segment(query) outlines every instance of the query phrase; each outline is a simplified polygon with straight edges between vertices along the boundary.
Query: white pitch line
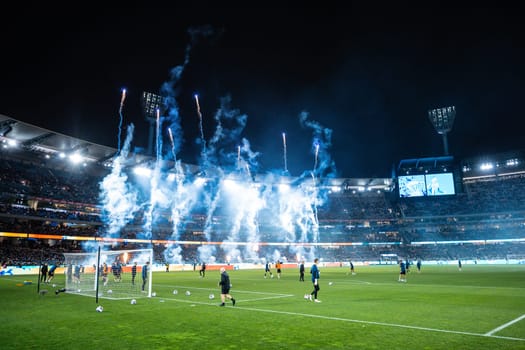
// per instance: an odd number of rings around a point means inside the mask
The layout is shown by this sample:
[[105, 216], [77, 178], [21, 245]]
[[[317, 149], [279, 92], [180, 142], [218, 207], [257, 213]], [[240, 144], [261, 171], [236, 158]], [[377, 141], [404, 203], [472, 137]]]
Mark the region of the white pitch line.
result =
[[283, 295], [279, 295], [268, 297], [259, 298], [253, 299], [242, 299], [242, 302], [253, 301], [267, 300], [272, 299], [276, 299], [289, 297], [293, 297], [295, 295], [287, 295], [281, 294]]
[[[520, 338], [501, 336], [497, 336], [489, 334], [485, 334], [439, 329], [425, 327], [413, 326], [389, 323], [381, 322], [359, 320], [342, 318], [300, 313], [263, 309], [238, 306], [238, 302], [234, 308], [237, 309], [252, 311], [298, 316], [345, 322], [366, 324], [390, 327], [393, 327], [419, 330], [431, 332], [446, 333], [452, 334], [467, 335], [478, 337], [486, 337], [509, 340], [520, 341], [525, 342], [525, 338]], [[209, 303], [186, 300], [167, 298], [163, 298], [163, 299], [186, 303], [197, 304], [212, 306], [216, 306], [216, 303]], [[525, 317], [524, 315], [519, 318]]]
[[272, 313], [291, 315], [296, 316], [300, 316], [323, 319], [327, 320], [331, 320], [355, 323], [369, 324], [382, 326], [403, 328], [420, 330], [434, 332], [447, 333], [454, 334], [467, 335], [479, 337], [490, 337], [494, 338], [511, 340], [520, 341], [525, 341], [525, 338], [518, 338], [501, 336], [497, 336], [477, 333], [448, 330], [430, 328], [389, 323], [348, 319], [336, 317], [331, 317], [325, 316], [282, 311], [270, 310], [253, 308], [241, 307], [236, 307], [236, 308], [244, 310]]
[[491, 336], [495, 333], [525, 318], [525, 314], [515, 319], [500, 326], [484, 334], [487, 336]]

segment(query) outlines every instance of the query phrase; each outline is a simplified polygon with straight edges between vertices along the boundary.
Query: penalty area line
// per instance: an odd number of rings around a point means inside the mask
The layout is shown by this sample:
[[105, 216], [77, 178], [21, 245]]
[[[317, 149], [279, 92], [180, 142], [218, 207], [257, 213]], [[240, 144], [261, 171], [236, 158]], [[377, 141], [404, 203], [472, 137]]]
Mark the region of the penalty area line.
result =
[[493, 336], [494, 333], [498, 332], [503, 329], [515, 323], [520, 321], [525, 318], [525, 314], [524, 314], [519, 317], [498, 327], [484, 334], [487, 336]]

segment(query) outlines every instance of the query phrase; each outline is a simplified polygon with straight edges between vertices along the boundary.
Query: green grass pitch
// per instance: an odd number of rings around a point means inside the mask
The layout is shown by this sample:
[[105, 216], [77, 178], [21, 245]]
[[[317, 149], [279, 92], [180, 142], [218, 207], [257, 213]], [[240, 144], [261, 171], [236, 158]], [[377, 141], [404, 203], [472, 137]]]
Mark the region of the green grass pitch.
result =
[[[232, 286], [231, 292], [237, 301], [235, 308], [228, 301], [226, 307], [219, 307], [218, 271], [207, 271], [206, 278], [200, 278], [198, 271], [170, 272], [154, 272], [153, 289], [157, 296], [150, 298], [139, 298], [134, 306], [127, 300], [98, 299], [104, 310], [101, 314], [95, 311], [97, 304], [94, 298], [64, 293], [55, 296], [54, 290], [64, 285], [64, 275], [55, 277], [56, 287], [41, 285], [40, 290], [48, 290], [47, 294], [38, 294], [37, 276], [0, 276], [0, 346], [4, 349], [186, 349], [266, 349], [463, 349], [525, 349], [525, 265], [464, 265], [461, 272], [456, 266], [423, 266], [420, 274], [413, 268], [407, 276], [407, 283], [398, 282], [398, 265], [356, 266], [356, 275], [350, 275], [347, 267], [321, 269], [320, 304], [305, 300], [304, 295], [313, 289], [307, 269], [305, 282], [299, 282], [298, 269], [284, 269], [281, 278], [263, 279], [264, 270], [229, 270]], [[30, 279], [33, 284], [22, 284]]]

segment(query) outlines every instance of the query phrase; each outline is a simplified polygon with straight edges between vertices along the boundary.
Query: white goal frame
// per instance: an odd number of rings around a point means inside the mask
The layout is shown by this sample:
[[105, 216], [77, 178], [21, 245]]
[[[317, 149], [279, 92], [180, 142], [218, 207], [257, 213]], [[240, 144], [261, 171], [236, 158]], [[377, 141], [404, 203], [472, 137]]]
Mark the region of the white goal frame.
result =
[[[102, 251], [99, 247], [98, 251], [82, 253], [64, 253], [65, 263], [65, 292], [68, 293], [96, 297], [97, 303], [99, 297], [109, 299], [134, 299], [152, 296], [152, 283], [153, 249], [109, 250]], [[143, 267], [143, 265], [149, 264], [146, 283], [142, 291], [143, 280], [142, 275]], [[136, 274], [132, 277], [132, 269], [136, 262]], [[104, 263], [108, 268], [104, 274]]]

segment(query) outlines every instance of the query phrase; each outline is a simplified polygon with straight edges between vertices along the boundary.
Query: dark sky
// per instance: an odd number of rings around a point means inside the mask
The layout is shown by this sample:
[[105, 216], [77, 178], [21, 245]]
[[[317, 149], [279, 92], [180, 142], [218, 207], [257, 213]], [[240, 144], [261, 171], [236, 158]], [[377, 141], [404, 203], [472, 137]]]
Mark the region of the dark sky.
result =
[[[260, 171], [283, 168], [282, 131], [287, 135], [287, 165], [292, 175], [297, 176], [314, 166], [311, 131], [300, 126], [299, 113], [307, 112], [311, 120], [332, 131], [330, 153], [340, 177], [389, 177], [393, 166], [403, 159], [444, 155], [443, 141], [427, 118], [428, 109], [455, 105], [457, 113], [454, 125], [448, 136], [449, 153], [458, 159], [525, 148], [523, 113], [521, 103], [525, 95], [523, 11], [502, 1], [500, 6], [465, 5], [446, 6], [444, 2], [423, 3], [391, 2], [379, 2], [366, 6], [348, 1], [319, 3], [314, 7], [267, 2], [234, 6], [229, 1], [172, 1], [163, 6], [150, 0], [145, 7], [129, 1], [120, 4], [109, 2], [60, 8], [50, 2], [37, 5], [24, 3], [3, 14], [0, 113], [42, 127], [111, 147], [117, 147], [121, 89], [127, 88], [122, 123], [135, 125], [134, 146], [146, 147], [149, 127], [142, 113], [140, 98], [143, 91], [158, 93], [162, 85], [171, 81], [170, 71], [177, 66], [183, 66], [183, 73], [176, 87], [184, 143], [178, 155], [184, 162], [197, 163], [199, 123], [194, 94], [199, 94], [204, 136], [209, 139], [216, 127], [213, 118], [222, 97], [231, 96], [231, 106], [248, 117], [242, 136], [249, 140], [253, 151], [259, 152]], [[208, 34], [191, 37], [190, 33]]]

